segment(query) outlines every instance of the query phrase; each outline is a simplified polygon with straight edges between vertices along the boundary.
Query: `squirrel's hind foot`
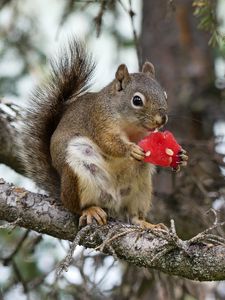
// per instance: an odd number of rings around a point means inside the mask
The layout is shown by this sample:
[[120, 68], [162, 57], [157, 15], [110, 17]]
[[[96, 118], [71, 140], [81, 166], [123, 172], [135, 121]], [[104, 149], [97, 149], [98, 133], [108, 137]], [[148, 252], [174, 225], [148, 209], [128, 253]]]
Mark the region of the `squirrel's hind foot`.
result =
[[169, 231], [168, 230], [167, 226], [162, 223], [157, 224], [153, 224], [148, 222], [147, 221], [136, 218], [133, 218], [132, 220], [132, 224], [137, 225], [139, 225], [141, 228], [146, 229], [157, 229], [165, 231]]
[[98, 225], [103, 225], [107, 224], [107, 215], [105, 211], [101, 208], [97, 206], [92, 206], [88, 208], [83, 210], [81, 215], [79, 219], [79, 227], [83, 227], [83, 226], [92, 224], [95, 220], [96, 221]]

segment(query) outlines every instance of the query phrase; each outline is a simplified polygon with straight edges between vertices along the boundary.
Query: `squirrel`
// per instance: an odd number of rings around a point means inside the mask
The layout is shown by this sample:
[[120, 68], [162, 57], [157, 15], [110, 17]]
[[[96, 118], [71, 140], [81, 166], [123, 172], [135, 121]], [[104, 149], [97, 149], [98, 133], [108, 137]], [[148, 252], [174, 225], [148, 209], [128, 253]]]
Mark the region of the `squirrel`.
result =
[[[139, 225], [144, 228], [163, 227], [163, 224], [150, 224], [146, 218], [151, 206], [152, 183], [153, 165], [144, 163], [145, 153], [137, 144], [146, 134], [163, 126], [167, 121], [167, 95], [155, 78], [155, 68], [150, 62], [145, 62], [141, 72], [129, 73], [125, 63], [119, 66], [112, 81], [98, 92], [89, 92], [90, 82], [95, 68], [95, 64], [83, 44], [75, 39], [71, 39], [58, 61], [51, 62], [51, 75], [49, 81], [35, 90], [26, 110], [23, 132], [21, 155], [26, 174], [51, 196], [62, 201], [64, 207], [71, 212], [80, 216], [79, 221], [80, 226], [90, 224], [95, 220], [99, 225], [106, 224], [108, 216], [128, 216], [131, 223]], [[181, 163], [185, 163], [186, 155], [181, 153]]]

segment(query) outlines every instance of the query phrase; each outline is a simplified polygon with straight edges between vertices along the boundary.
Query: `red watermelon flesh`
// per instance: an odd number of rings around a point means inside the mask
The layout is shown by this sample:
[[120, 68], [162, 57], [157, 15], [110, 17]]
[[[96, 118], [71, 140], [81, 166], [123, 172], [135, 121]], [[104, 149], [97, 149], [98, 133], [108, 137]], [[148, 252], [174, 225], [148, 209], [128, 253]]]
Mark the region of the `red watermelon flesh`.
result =
[[172, 133], [168, 131], [163, 131], [165, 132], [153, 132], [151, 133], [146, 137], [140, 141], [138, 145], [148, 154], [148, 151], [150, 151], [150, 155], [145, 157], [144, 161], [147, 162], [157, 165], [166, 167], [170, 166], [171, 167], [176, 168], [180, 160], [178, 154], [179, 152], [182, 148], [177, 142]]

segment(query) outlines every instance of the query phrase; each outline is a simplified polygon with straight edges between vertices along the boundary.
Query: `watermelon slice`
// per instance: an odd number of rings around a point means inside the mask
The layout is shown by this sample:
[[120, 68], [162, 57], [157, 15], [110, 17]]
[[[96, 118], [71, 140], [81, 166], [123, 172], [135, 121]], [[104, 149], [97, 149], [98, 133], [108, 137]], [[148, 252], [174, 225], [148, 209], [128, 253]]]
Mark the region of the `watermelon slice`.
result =
[[177, 168], [180, 161], [180, 158], [179, 153], [182, 149], [182, 148], [177, 142], [172, 133], [168, 131], [163, 131], [165, 132], [153, 132], [151, 133], [146, 137], [140, 141], [138, 145], [144, 150], [146, 154], [146, 158], [143, 160], [146, 162], [165, 167], [171, 167], [175, 169]]

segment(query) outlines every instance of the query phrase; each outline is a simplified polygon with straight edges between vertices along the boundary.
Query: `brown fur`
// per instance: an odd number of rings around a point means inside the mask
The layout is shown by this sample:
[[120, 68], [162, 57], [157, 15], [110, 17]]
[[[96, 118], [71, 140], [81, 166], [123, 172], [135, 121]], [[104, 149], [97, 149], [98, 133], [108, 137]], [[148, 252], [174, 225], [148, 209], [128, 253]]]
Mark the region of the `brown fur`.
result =
[[78, 180], [77, 176], [74, 173], [70, 167], [66, 163], [65, 165], [62, 172], [61, 179], [61, 200], [64, 206], [72, 212], [75, 213], [79, 214], [81, 213], [81, 209], [79, 203], [79, 197]]

